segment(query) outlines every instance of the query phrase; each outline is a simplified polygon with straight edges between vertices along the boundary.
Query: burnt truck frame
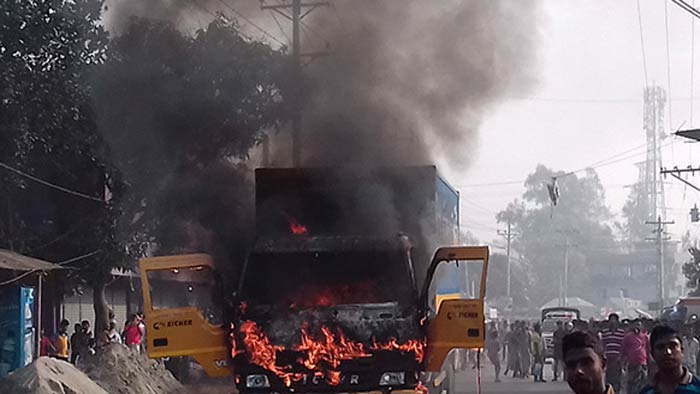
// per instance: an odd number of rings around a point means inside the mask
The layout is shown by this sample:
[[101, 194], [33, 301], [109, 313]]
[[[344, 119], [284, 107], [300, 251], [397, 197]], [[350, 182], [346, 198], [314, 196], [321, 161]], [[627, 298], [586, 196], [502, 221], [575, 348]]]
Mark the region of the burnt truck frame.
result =
[[[419, 289], [415, 287], [408, 238], [402, 236], [391, 239], [322, 236], [318, 237], [291, 237], [259, 242], [247, 261], [239, 287], [237, 301], [246, 307], [237, 309], [234, 320], [236, 328], [248, 321], [255, 322], [273, 343], [288, 347], [300, 342], [300, 326], [305, 325], [313, 332], [318, 332], [320, 327], [330, 327], [335, 333], [339, 329], [350, 339], [369, 347], [373, 340], [385, 341], [392, 338], [403, 340], [422, 340], [426, 334], [420, 320], [422, 316]], [[287, 386], [282, 378], [249, 361], [251, 356], [242, 345], [241, 350], [233, 357], [233, 368], [240, 392], [285, 392], [291, 389], [295, 392], [351, 392], [381, 389], [414, 389], [418, 383], [421, 365], [414, 354], [380, 350], [368, 352], [373, 356], [341, 361], [339, 368], [341, 382], [335, 385], [329, 384], [326, 378], [296, 362], [302, 353], [289, 350], [277, 353], [276, 362], [297, 374], [292, 387]], [[255, 287], [261, 276], [268, 276], [270, 269], [262, 261], [275, 260], [271, 265], [283, 270], [282, 265], [300, 264], [283, 271], [282, 275], [290, 275], [292, 270], [301, 269], [299, 276], [308, 276], [309, 272], [300, 265], [322, 265], [319, 270], [327, 273], [328, 263], [337, 263], [347, 258], [380, 258], [387, 268], [395, 271], [394, 282], [385, 285], [406, 286], [405, 291], [386, 291], [380, 302], [367, 302], [361, 294], [346, 295], [326, 305], [301, 305], [277, 307], [270, 305], [270, 301], [278, 298], [285, 291], [274, 291], [277, 297], [262, 295], [266, 302], [255, 302], [250, 296], [250, 287]], [[399, 379], [382, 385], [388, 376], [386, 372], [398, 374]], [[245, 343], [241, 331], [234, 330], [237, 344]], [[309, 277], [302, 285], [311, 287], [313, 280]], [[263, 271], [256, 275], [250, 275], [251, 265], [253, 270]], [[297, 283], [285, 286], [297, 291]], [[297, 282], [293, 273], [287, 282]], [[319, 260], [315, 263], [305, 264], [312, 260]]]
[[[244, 265], [233, 301], [234, 308], [226, 319], [221, 319], [221, 309], [210, 299], [223, 300], [221, 290], [212, 296], [212, 289], [220, 288], [211, 258], [206, 255], [167, 256], [145, 259], [140, 262], [146, 318], [149, 323], [148, 352], [151, 357], [191, 356], [202, 365], [209, 376], [228, 376], [234, 373], [240, 392], [348, 392], [413, 390], [421, 381], [439, 388], [443, 386], [435, 377], [439, 374], [444, 360], [451, 349], [483, 347], [484, 326], [483, 305], [489, 251], [486, 247], [439, 247], [432, 259], [425, 257], [431, 245], [420, 238], [415, 247], [408, 242], [406, 235], [390, 237], [362, 229], [363, 235], [352, 234], [357, 228], [324, 228], [323, 222], [305, 214], [303, 203], [319, 203], [305, 194], [305, 190], [317, 195], [327, 193], [344, 193], [367, 183], [368, 176], [383, 188], [390, 185], [411, 202], [397, 208], [401, 227], [408, 229], [408, 236], [429, 226], [437, 234], [455, 233], [451, 224], [458, 218], [458, 194], [437, 175], [434, 167], [411, 167], [347, 173], [348, 169], [281, 169], [256, 171], [256, 231], [258, 238]], [[257, 301], [250, 293], [250, 283], [246, 282], [252, 267], [259, 267], [261, 263], [252, 264], [261, 254], [270, 254], [273, 261], [284, 260], [288, 254], [339, 256], [369, 251], [392, 254], [403, 269], [403, 278], [382, 278], [389, 287], [398, 283], [407, 290], [400, 299], [390, 299], [394, 295], [380, 297], [378, 302], [357, 302], [353, 299], [309, 306], [277, 305]], [[299, 367], [298, 354], [286, 351], [286, 346], [299, 341], [297, 329], [302, 321], [311, 326], [320, 324], [343, 329], [352, 340], [367, 344], [369, 340], [381, 342], [390, 339], [423, 341], [425, 354], [420, 360], [409, 353], [373, 349], [368, 357], [346, 360], [335, 366], [340, 374], [338, 384], [329, 384], [314, 371]], [[472, 294], [470, 299], [448, 299], [436, 306], [430, 293], [432, 280], [439, 270], [443, 278], [454, 279], [449, 270], [459, 265], [459, 261], [481, 261], [478, 294]], [[258, 324], [271, 341], [285, 345], [285, 351], [276, 351], [276, 362], [297, 373], [293, 385], [253, 361], [245, 345], [241, 327], [247, 322]], [[282, 204], [282, 215], [270, 214], [270, 196]], [[437, 191], [451, 190], [452, 203], [440, 203]], [[290, 221], [313, 234], [289, 234]], [[339, 189], [331, 184], [334, 179], [355, 179]], [[263, 280], [263, 290], [285, 282]], [[440, 204], [443, 210], [452, 214], [447, 220], [436, 213]], [[185, 289], [168, 295], [167, 289]], [[342, 203], [330, 208], [345, 208]], [[411, 187], [420, 191], [411, 195]]]

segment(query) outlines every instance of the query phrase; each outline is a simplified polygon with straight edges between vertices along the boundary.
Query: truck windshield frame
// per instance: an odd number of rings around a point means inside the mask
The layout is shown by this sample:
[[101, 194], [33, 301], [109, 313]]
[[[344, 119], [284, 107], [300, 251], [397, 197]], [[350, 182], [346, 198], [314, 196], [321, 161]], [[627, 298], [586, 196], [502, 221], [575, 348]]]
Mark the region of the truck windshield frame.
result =
[[410, 271], [410, 261], [398, 251], [365, 250], [345, 251], [329, 251], [263, 252], [251, 254], [248, 260], [239, 292], [248, 304], [253, 305], [273, 306], [279, 308], [308, 308], [363, 304], [376, 304], [394, 302], [401, 304], [413, 304], [418, 298]]

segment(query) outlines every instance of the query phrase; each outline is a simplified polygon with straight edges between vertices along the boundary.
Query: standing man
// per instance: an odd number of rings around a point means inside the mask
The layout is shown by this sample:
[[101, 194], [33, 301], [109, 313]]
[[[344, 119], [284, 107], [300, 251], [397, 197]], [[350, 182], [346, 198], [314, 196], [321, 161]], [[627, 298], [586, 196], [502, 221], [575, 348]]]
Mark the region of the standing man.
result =
[[639, 393], [647, 377], [647, 367], [649, 343], [649, 338], [646, 333], [642, 331], [642, 322], [638, 319], [632, 323], [632, 329], [625, 337], [622, 344], [621, 353], [621, 360], [627, 367], [627, 378], [626, 385], [627, 393]]
[[79, 350], [81, 346], [82, 340], [82, 327], [80, 323], [75, 323], [74, 328], [74, 332], [71, 336], [70, 339], [71, 353], [71, 357], [70, 362], [75, 365], [77, 361], [79, 354]]
[[685, 394], [700, 393], [700, 381], [687, 368], [683, 366], [683, 343], [680, 335], [676, 330], [668, 326], [662, 325], [654, 328], [651, 335], [651, 349], [652, 355], [658, 367], [658, 371], [653, 378], [652, 384], [645, 387], [641, 390], [640, 394], [674, 393]]
[[57, 335], [54, 341], [54, 346], [56, 350], [54, 357], [60, 359], [64, 361], [69, 361], [69, 357], [71, 349], [67, 332], [68, 327], [70, 323], [65, 318], [60, 322]]
[[620, 392], [622, 368], [622, 364], [620, 355], [623, 341], [625, 337], [625, 331], [620, 327], [619, 316], [615, 313], [611, 313], [608, 318], [607, 325], [601, 332], [600, 335], [604, 348], [604, 354], [606, 361], [606, 380], [613, 388], [616, 392]]
[[552, 381], [556, 382], [558, 379], [560, 371], [563, 375], [563, 339], [567, 333], [564, 328], [562, 321], [557, 321], [556, 324], [557, 328], [553, 334], [553, 352], [554, 360], [552, 365], [553, 373], [553, 377]]
[[541, 327], [539, 323], [536, 323], [533, 327], [533, 331], [531, 334], [531, 350], [533, 361], [533, 373], [535, 382], [546, 382], [543, 377], [544, 357], [544, 342], [541, 336]]
[[499, 340], [499, 334], [496, 325], [492, 323], [489, 330], [485, 344], [486, 352], [489, 359], [493, 365], [495, 370], [495, 382], [499, 382], [501, 381], [499, 376], [501, 368], [500, 362], [500, 358], [501, 344]]
[[604, 355], [603, 346], [597, 337], [587, 331], [576, 331], [569, 334], [564, 337], [562, 346], [563, 360], [565, 364], [567, 382], [575, 394], [614, 394], [613, 386], [606, 386], [605, 382], [606, 370], [606, 364]]
[[700, 342], [692, 334], [692, 329], [690, 325], [685, 325], [682, 331], [682, 339], [683, 345], [684, 360], [683, 364], [691, 373], [695, 373], [697, 366], [697, 362], [698, 352], [700, 352]]

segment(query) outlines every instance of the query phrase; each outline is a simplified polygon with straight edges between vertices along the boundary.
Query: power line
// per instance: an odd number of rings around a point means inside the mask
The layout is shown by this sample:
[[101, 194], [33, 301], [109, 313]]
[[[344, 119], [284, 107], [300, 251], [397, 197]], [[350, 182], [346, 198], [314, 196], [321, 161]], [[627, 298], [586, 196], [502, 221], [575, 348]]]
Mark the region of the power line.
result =
[[270, 11], [270, 13], [276, 24], [284, 36], [288, 43], [289, 42], [291, 41], [289, 37], [284, 30], [279, 21], [274, 13], [275, 12]]
[[646, 143], [645, 143], [624, 151], [593, 163], [589, 166], [583, 167], [578, 170], [577, 170], [570, 172], [571, 174], [583, 171], [594, 166], [608, 162], [610, 160], [615, 159], [622, 156], [642, 148], [646, 146]]
[[[605, 159], [597, 161], [592, 164], [573, 171], [568, 172], [556, 177], [561, 178], [575, 174], [590, 169], [595, 169], [604, 167], [624, 161], [647, 153], [651, 150], [648, 149], [644, 151], [631, 154], [628, 154], [646, 145], [644, 144], [613, 155]], [[523, 184], [526, 180], [514, 180], [512, 181], [508, 181], [474, 184], [456, 185], [454, 186], [461, 188], [484, 187], [495, 186], [519, 184]], [[662, 148], [667, 147], [676, 143], [678, 140], [672, 140], [659, 147]]]
[[648, 76], [646, 60], [643, 29], [640, 1], [636, 0], [637, 9], [640, 32], [641, 47], [643, 64], [644, 76], [645, 87], [648, 87]]
[[343, 31], [345, 36], [348, 36], [349, 34], [344, 21], [341, 17], [341, 15], [336, 6], [335, 3], [331, 3], [331, 5], [334, 11], [334, 13], [338, 21], [340, 26]]
[[[669, 36], [668, 17], [668, 5], [667, 1], [664, 1], [665, 30], [666, 39], [667, 71], [668, 97], [672, 97], [671, 88], [671, 69]], [[668, 105], [669, 119], [669, 131], [673, 129], [672, 110], [672, 103], [669, 99]]]
[[[691, 97], [690, 104], [690, 126], [692, 127], [694, 126], [693, 117], [693, 108], [694, 86], [694, 42], [695, 32], [694, 34], [695, 26], [695, 18], [691, 18], [691, 55], [690, 78], [690, 99]], [[693, 0], [692, 5], [694, 9], [695, 4], [695, 0]]]
[[[241, 13], [232, 6], [223, 0], [218, 1], [242, 19], [244, 20], [263, 34], [283, 46], [287, 45], [284, 43], [275, 36], [264, 29], [243, 14]], [[198, 0], [193, 0], [196, 1]]]
[[472, 201], [466, 199], [461, 196], [460, 197], [460, 201], [470, 205], [476, 208], [481, 211], [490, 215], [496, 215], [496, 212], [495, 212]]
[[216, 13], [210, 10], [196, 0], [192, 0], [187, 3], [191, 6], [195, 6], [205, 13], [209, 14], [215, 18], [215, 19], [219, 17]]
[[524, 180], [515, 180], [513, 181], [489, 182], [490, 183], [469, 184], [459, 185], [455, 185], [456, 187], [461, 188], [483, 187], [497, 186], [506, 185], [511, 185], [520, 184], [524, 183]]
[[693, 16], [697, 18], [700, 18], [700, 11], [699, 11], [695, 8], [687, 3], [683, 0], [672, 0], [674, 3], [689, 13]]
[[[217, 12], [212, 11], [196, 0], [193, 0], [188, 3], [190, 6], [194, 6], [198, 8], [202, 11], [214, 17], [214, 19], [219, 19], [224, 18], [228, 21], [231, 21], [231, 19], [221, 11]], [[243, 33], [239, 28], [238, 34], [249, 41], [253, 41], [252, 37]]]
[[[511, 96], [507, 99], [515, 100], [530, 101], [554, 102], [580, 104], [597, 104], [601, 103], [620, 104], [639, 104], [643, 102], [643, 99], [633, 98], [597, 98], [593, 97], [589, 98], [561, 97], [528, 96]], [[693, 101], [700, 100], [700, 98], [688, 97], [679, 97], [668, 100], [671, 101]]]
[[36, 177], [19, 170], [8, 165], [4, 163], [0, 162], [0, 167], [4, 168], [7, 170], [46, 186], [56, 189], [75, 196], [94, 201], [104, 203], [106, 202], [102, 199], [79, 192], [60, 186]]

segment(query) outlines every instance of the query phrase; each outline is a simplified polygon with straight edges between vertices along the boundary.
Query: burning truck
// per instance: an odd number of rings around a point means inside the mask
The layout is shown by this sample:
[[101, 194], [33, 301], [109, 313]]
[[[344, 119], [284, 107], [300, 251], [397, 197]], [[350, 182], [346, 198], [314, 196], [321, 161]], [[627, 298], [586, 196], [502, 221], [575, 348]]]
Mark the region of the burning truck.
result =
[[450, 350], [483, 347], [484, 333], [483, 305], [488, 252], [486, 247], [437, 246], [457, 244], [460, 195], [438, 175], [435, 167], [258, 169], [256, 173], [256, 240], [244, 264], [238, 286], [224, 286], [217, 277], [211, 256], [200, 254], [147, 258], [140, 262], [146, 318], [149, 324], [148, 349], [150, 357], [192, 356], [210, 376], [234, 376], [239, 391], [252, 393], [291, 392], [340, 392], [440, 390], [450, 386], [440, 371]]

